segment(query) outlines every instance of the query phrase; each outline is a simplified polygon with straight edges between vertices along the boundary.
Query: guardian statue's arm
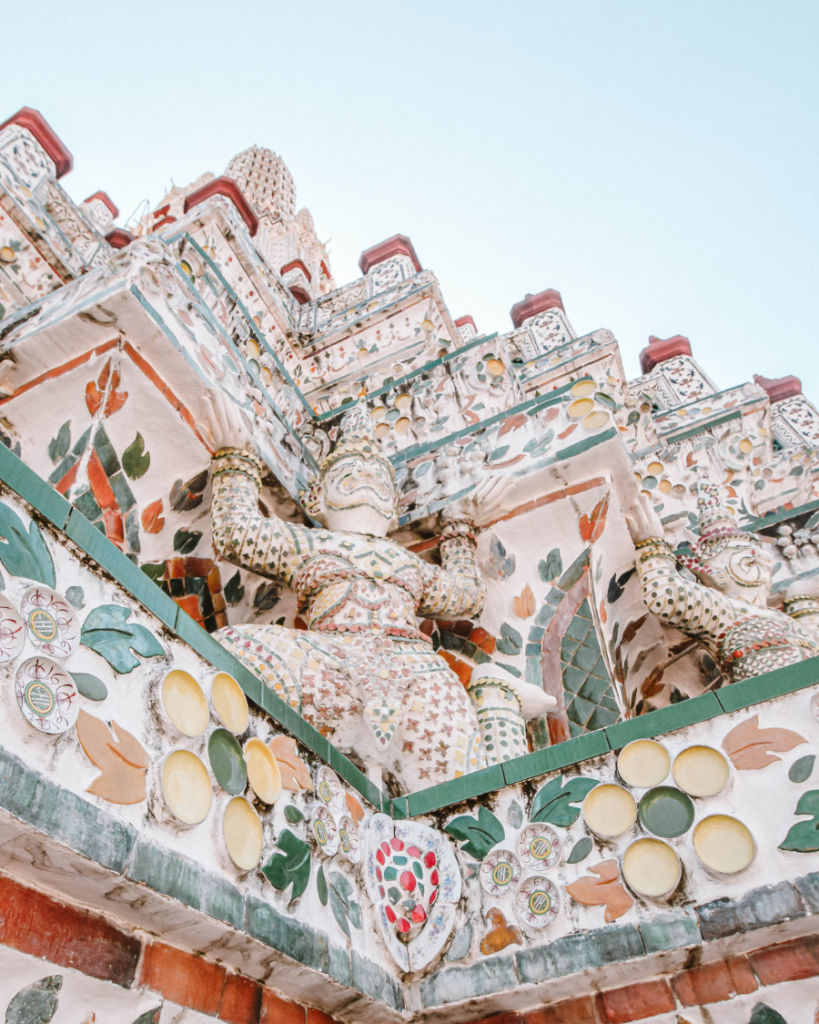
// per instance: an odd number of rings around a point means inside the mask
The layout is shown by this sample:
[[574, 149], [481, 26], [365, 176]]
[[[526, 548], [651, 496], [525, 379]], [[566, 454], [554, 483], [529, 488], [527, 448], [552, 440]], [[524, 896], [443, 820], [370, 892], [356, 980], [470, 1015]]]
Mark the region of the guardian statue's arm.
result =
[[445, 523], [442, 533], [443, 540], [440, 546], [441, 567], [424, 562], [424, 594], [417, 614], [435, 618], [476, 618], [482, 612], [485, 600], [486, 591], [477, 562], [473, 528], [466, 522], [457, 521]]
[[309, 546], [309, 530], [297, 524], [289, 524], [273, 516], [266, 518], [259, 513], [258, 505], [263, 464], [257, 456], [246, 450], [223, 448], [216, 451], [212, 461], [212, 497], [211, 514], [213, 542], [218, 553], [228, 561], [258, 574], [290, 585], [293, 575]]
[[637, 555], [636, 564], [645, 602], [649, 610], [661, 620], [690, 634], [715, 643], [737, 619], [737, 609], [734, 603], [720, 591], [685, 578], [677, 568], [677, 559], [665, 539], [651, 538], [636, 543]]

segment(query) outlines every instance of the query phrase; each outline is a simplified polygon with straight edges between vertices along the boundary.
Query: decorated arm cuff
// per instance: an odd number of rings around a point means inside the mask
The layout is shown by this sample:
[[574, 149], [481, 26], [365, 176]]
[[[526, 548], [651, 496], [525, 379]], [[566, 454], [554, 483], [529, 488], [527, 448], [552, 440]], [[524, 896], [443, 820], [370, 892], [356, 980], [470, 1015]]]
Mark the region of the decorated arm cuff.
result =
[[640, 563], [644, 563], [650, 559], [658, 557], [672, 561], [676, 561], [676, 557], [669, 544], [664, 538], [649, 538], [634, 544], [638, 554]]
[[474, 525], [467, 520], [451, 520], [443, 523], [440, 536], [442, 542], [459, 538], [464, 538], [476, 543], [477, 531]]
[[784, 599], [783, 606], [784, 612], [792, 618], [797, 619], [809, 616], [815, 616], [819, 615], [819, 599], [810, 595], [796, 595]]
[[227, 473], [239, 473], [250, 478], [261, 488], [262, 474], [264, 470], [264, 464], [258, 456], [247, 450], [225, 447], [217, 450], [212, 457], [212, 477]]

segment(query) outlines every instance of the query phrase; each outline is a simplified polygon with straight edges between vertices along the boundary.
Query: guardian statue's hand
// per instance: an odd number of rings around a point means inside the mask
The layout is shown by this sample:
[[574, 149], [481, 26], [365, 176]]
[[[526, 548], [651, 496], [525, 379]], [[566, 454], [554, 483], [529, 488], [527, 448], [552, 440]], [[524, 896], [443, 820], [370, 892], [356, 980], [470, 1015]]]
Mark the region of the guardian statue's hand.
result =
[[479, 525], [493, 520], [503, 507], [503, 501], [511, 482], [506, 474], [495, 477], [490, 477], [480, 482], [472, 492], [452, 503], [441, 511], [441, 522], [467, 521]]
[[650, 502], [644, 495], [640, 494], [626, 518], [628, 526], [632, 539], [635, 544], [651, 539], [664, 539], [663, 525]]
[[214, 451], [227, 447], [248, 451], [258, 455], [258, 448], [253, 438], [252, 426], [241, 409], [222, 393], [214, 391], [208, 393], [205, 398], [206, 416], [198, 425], [204, 436], [209, 439]]

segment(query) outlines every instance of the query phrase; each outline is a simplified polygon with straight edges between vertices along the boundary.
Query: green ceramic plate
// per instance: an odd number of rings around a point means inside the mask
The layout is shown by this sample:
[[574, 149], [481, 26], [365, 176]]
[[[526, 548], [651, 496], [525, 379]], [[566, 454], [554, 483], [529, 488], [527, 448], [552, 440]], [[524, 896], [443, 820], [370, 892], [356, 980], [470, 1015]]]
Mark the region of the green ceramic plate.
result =
[[644, 827], [654, 835], [666, 838], [678, 837], [687, 831], [693, 823], [695, 814], [693, 803], [686, 794], [672, 786], [657, 786], [644, 794], [639, 804], [639, 818]]
[[208, 751], [210, 763], [215, 777], [223, 790], [232, 795], [237, 795], [243, 792], [247, 785], [247, 771], [241, 747], [235, 737], [227, 729], [219, 728], [212, 733], [208, 742]]

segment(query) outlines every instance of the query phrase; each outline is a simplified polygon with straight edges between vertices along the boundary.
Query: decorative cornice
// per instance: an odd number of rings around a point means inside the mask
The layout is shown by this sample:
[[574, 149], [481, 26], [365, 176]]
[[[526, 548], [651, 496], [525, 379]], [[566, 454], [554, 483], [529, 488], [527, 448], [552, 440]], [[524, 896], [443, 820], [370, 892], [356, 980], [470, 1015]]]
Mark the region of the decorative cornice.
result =
[[39, 111], [24, 106], [15, 114], [0, 125], [0, 130], [12, 124], [16, 124], [28, 130], [35, 138], [53, 161], [56, 167], [56, 177], [60, 178], [73, 169], [73, 157], [71, 153], [65, 146]]
[[186, 196], [184, 204], [184, 213], [216, 195], [221, 195], [229, 199], [234, 205], [247, 226], [251, 236], [255, 235], [258, 229], [259, 221], [250, 204], [236, 182], [227, 176], [220, 176], [209, 182], [201, 188]]
[[417, 274], [423, 269], [411, 241], [407, 236], [397, 234], [360, 253], [359, 266], [363, 274], [367, 274], [372, 267], [392, 257], [399, 255], [404, 255], [410, 258]]

